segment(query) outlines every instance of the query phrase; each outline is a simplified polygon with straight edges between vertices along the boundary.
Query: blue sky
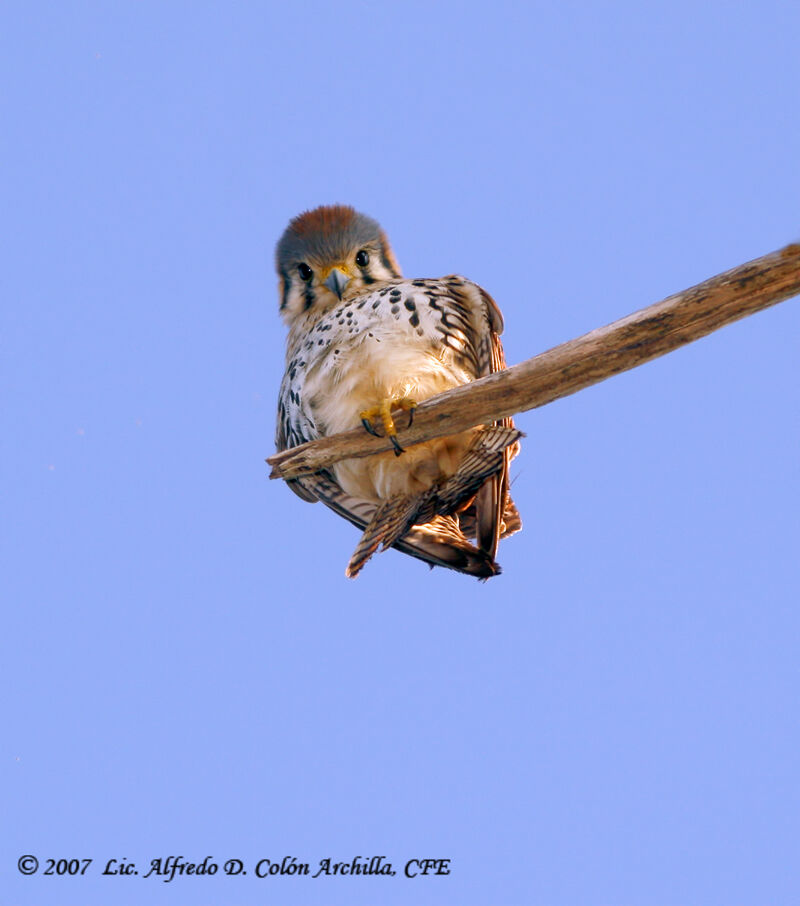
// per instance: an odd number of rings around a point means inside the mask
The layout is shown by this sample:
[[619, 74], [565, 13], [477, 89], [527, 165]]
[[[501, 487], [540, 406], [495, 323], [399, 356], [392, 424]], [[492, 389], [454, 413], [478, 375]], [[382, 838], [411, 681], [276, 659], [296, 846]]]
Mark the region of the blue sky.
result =
[[[354, 583], [343, 572], [358, 535], [349, 524], [266, 479], [284, 344], [271, 259], [288, 218], [317, 203], [348, 202], [381, 221], [408, 276], [461, 272], [488, 288], [504, 312], [506, 357], [513, 363], [800, 237], [800, 13], [795, 3], [356, 3], [6, 3], [0, 15], [2, 119], [4, 473], [2, 685], [2, 906], [168, 904], [726, 904], [797, 903], [800, 788], [798, 701], [800, 440], [797, 299], [740, 322], [700, 342], [517, 420], [527, 436], [513, 479], [525, 530], [500, 548], [504, 575], [484, 585], [389, 552], [374, 559]], [[170, 883], [142, 876], [153, 858], [320, 861], [376, 856], [393, 861], [396, 878], [180, 878]], [[450, 858], [448, 877], [403, 879], [408, 859]], [[84, 877], [44, 877], [47, 858], [94, 858]], [[136, 862], [140, 877], [101, 877], [110, 858]], [[15, 866], [24, 853], [39, 857], [41, 872], [25, 878]]]

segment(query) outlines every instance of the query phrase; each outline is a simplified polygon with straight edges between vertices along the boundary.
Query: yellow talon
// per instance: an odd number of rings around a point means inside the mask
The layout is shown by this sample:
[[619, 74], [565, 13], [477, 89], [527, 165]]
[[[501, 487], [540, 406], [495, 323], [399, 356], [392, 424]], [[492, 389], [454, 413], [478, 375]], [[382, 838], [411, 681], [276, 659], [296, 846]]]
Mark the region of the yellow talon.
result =
[[379, 436], [373, 425], [373, 421], [379, 417], [384, 430], [384, 435], [390, 439], [394, 447], [395, 454], [399, 456], [404, 451], [397, 440], [397, 429], [391, 413], [393, 408], [409, 412], [409, 419], [408, 428], [412, 424], [414, 411], [417, 405], [416, 401], [408, 397], [402, 397], [394, 399], [388, 398], [383, 400], [375, 406], [361, 411], [359, 417], [366, 430], [375, 436]]

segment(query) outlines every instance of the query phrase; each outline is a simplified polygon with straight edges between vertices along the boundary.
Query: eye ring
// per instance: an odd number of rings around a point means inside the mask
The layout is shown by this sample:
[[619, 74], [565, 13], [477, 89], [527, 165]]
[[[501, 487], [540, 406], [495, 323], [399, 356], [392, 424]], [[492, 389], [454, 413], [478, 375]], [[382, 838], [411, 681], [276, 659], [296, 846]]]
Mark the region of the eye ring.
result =
[[355, 259], [356, 264], [360, 267], [363, 268], [367, 266], [369, 262], [369, 255], [366, 250], [362, 249], [356, 254]]
[[298, 273], [305, 282], [309, 282], [313, 276], [313, 270], [304, 262], [300, 262], [297, 266]]

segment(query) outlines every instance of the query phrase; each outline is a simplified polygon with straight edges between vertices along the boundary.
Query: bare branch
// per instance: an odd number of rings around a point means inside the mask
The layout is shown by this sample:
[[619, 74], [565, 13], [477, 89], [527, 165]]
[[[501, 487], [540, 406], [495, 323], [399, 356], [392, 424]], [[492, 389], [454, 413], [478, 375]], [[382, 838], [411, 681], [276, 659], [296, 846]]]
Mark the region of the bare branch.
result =
[[[800, 294], [800, 242], [723, 273], [696, 286], [500, 372], [446, 392], [419, 404], [412, 428], [401, 434], [399, 440], [406, 447], [545, 405], [692, 342], [736, 320]], [[323, 469], [342, 459], [362, 457], [392, 449], [387, 439], [371, 437], [361, 427], [274, 454], [266, 460], [273, 468], [271, 477], [288, 479]]]

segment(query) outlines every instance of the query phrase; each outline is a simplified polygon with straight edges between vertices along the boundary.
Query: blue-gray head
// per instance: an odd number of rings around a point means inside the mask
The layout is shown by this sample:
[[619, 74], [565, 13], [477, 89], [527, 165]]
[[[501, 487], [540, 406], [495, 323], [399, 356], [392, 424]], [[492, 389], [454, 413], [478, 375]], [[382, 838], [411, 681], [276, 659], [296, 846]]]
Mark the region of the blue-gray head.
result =
[[276, 248], [276, 265], [279, 277], [280, 312], [289, 324], [299, 315], [308, 312], [324, 311], [338, 303], [346, 291], [349, 295], [376, 283], [401, 276], [400, 270], [386, 236], [378, 222], [346, 205], [320, 206], [296, 217], [288, 225]]

